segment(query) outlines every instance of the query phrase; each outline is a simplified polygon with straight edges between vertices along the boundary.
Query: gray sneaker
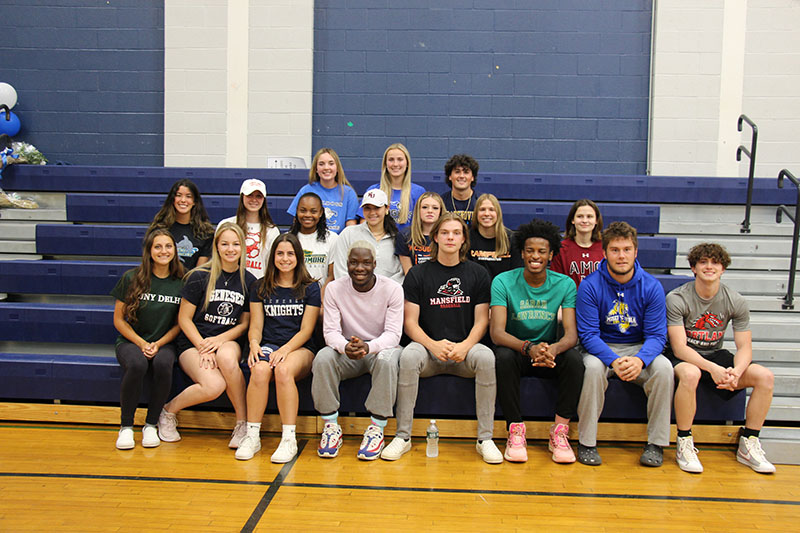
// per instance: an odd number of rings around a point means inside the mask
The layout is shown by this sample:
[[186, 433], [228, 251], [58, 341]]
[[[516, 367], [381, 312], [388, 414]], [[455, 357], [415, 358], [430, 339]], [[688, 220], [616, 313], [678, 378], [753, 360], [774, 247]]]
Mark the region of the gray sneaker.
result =
[[661, 447], [655, 444], [647, 443], [645, 446], [640, 459], [640, 463], [645, 466], [652, 467], [660, 467], [663, 463], [663, 451]]
[[596, 446], [585, 446], [579, 443], [578, 446], [578, 450], [577, 459], [580, 463], [591, 466], [598, 466], [603, 463]]

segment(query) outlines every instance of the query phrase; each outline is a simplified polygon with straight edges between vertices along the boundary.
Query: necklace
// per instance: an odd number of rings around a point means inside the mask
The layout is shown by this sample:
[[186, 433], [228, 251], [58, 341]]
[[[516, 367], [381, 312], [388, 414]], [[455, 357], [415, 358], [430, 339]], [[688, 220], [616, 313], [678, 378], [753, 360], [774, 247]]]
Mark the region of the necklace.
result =
[[[468, 201], [466, 208], [461, 211], [467, 212], [469, 211], [474, 193], [471, 193], [469, 198]], [[451, 190], [451, 203], [453, 208], [453, 212], [457, 211], [455, 204], [455, 199], [453, 194]]]
[[237, 271], [235, 271], [226, 276], [226, 275], [225, 271], [222, 271], [223, 280], [224, 282], [224, 286], [227, 287], [229, 282], [237, 273]]

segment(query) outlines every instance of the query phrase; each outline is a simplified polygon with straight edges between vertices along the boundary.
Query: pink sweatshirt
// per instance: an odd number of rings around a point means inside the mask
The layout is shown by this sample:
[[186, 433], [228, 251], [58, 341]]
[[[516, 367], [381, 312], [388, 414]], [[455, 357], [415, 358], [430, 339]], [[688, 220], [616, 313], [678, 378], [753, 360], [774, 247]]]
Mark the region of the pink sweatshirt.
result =
[[377, 353], [384, 349], [399, 346], [403, 325], [404, 293], [400, 284], [384, 276], [376, 274], [376, 282], [373, 288], [367, 292], [360, 292], [354, 289], [350, 277], [338, 278], [326, 285], [323, 306], [323, 331], [326, 344], [343, 354], [351, 336], [355, 336], [368, 343], [370, 353]]

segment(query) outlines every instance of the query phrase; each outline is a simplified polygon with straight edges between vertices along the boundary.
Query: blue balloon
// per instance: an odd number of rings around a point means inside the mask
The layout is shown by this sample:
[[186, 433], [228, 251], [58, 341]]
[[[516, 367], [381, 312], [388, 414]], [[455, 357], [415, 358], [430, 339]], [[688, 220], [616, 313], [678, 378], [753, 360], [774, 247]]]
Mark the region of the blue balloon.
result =
[[10, 120], [6, 120], [6, 116], [4, 111], [0, 110], [0, 134], [6, 134], [12, 137], [16, 135], [20, 131], [21, 123], [17, 115], [13, 112], [9, 112]]

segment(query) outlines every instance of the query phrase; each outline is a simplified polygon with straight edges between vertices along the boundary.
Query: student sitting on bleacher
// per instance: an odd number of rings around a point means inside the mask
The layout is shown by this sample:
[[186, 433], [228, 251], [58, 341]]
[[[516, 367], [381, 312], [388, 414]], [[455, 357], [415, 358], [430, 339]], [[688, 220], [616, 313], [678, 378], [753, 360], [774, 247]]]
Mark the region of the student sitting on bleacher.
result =
[[282, 438], [271, 458], [272, 463], [287, 463], [294, 458], [298, 450], [295, 433], [299, 398], [296, 382], [309, 374], [316, 349], [312, 336], [321, 306], [320, 287], [307, 271], [304, 265], [302, 247], [293, 234], [282, 234], [273, 244], [264, 278], [256, 281], [251, 287], [248, 365], [252, 373], [247, 391], [247, 433], [236, 452], [235, 458], [248, 461], [261, 449], [260, 430], [268, 399], [269, 383], [274, 377], [278, 407], [282, 423]]
[[346, 177], [338, 156], [334, 150], [329, 148], [322, 148], [315, 154], [309, 174], [309, 183], [299, 190], [287, 211], [291, 215], [295, 215], [299, 198], [309, 191], [318, 195], [322, 200], [326, 213], [328, 228], [335, 233], [340, 233], [345, 227], [355, 224], [358, 206], [358, 197]]
[[116, 341], [116, 356], [122, 368], [120, 399], [121, 411], [121, 427], [116, 444], [117, 449], [125, 450], [134, 448], [134, 416], [142, 391], [144, 380], [150, 370], [150, 396], [147, 414], [142, 432], [142, 447], [157, 447], [160, 443], [156, 427], [160, 413], [169, 393], [172, 381], [172, 371], [176, 355], [175, 347], [172, 343], [179, 331], [176, 319], [180, 302], [183, 268], [177, 257], [174, 239], [166, 229], [156, 229], [145, 235], [141, 265], [125, 273], [110, 293], [116, 298], [114, 313], [114, 325], [120, 334]]
[[584, 278], [596, 270], [603, 258], [601, 235], [603, 228], [603, 219], [598, 207], [592, 200], [582, 199], [574, 203], [567, 216], [565, 238], [562, 242], [560, 251], [553, 259], [550, 266], [550, 270], [570, 276], [578, 287]]
[[398, 257], [405, 275], [413, 266], [429, 261], [431, 241], [430, 234], [431, 230], [442, 214], [446, 212], [441, 196], [437, 193], [428, 191], [422, 194], [415, 205], [411, 227], [404, 232], [397, 234], [395, 242], [395, 253]]
[[256, 278], [246, 270], [244, 251], [245, 237], [240, 227], [228, 221], [221, 225], [215, 234], [211, 262], [192, 270], [181, 293], [182, 299], [178, 316], [181, 333], [177, 339], [180, 367], [195, 382], [165, 405], [158, 422], [160, 439], [167, 442], [175, 442], [181, 438], [177, 430], [177, 413], [184, 408], [216, 399], [226, 390], [235, 411], [237, 421], [229, 444], [230, 448], [237, 448], [246, 431], [245, 381], [239, 363], [241, 352], [239, 341], [248, 329], [250, 295], [248, 289]]
[[333, 266], [330, 262], [330, 251], [338, 235], [327, 228], [327, 220], [321, 199], [315, 193], [309, 192], [302, 195], [299, 199], [293, 221], [289, 233], [296, 235], [302, 246], [305, 260], [305, 266], [311, 276], [318, 280], [320, 287], [324, 286], [328, 278], [332, 276]]
[[[381, 179], [379, 183], [370, 186], [367, 190], [379, 188], [386, 194], [390, 201], [389, 210], [390, 215], [397, 225], [399, 231], [405, 231], [410, 227], [416, 202], [425, 191], [423, 187], [411, 182], [411, 159], [407, 148], [402, 143], [394, 143], [385, 150], [382, 160]], [[363, 211], [359, 209], [359, 217], [363, 218]]]
[[445, 165], [445, 182], [451, 189], [441, 194], [447, 212], [453, 212], [470, 224], [475, 205], [475, 200], [482, 194], [474, 189], [478, 174], [479, 164], [475, 159], [466, 154], [458, 154], [451, 157]]
[[179, 259], [187, 270], [192, 269], [207, 262], [211, 256], [211, 244], [214, 234], [214, 228], [209, 219], [197, 186], [191, 180], [181, 179], [172, 186], [161, 209], [155, 216], [149, 229], [160, 227], [168, 228], [176, 242]]
[[246, 269], [258, 279], [263, 278], [266, 268], [266, 264], [272, 242], [277, 238], [280, 232], [271, 217], [266, 201], [266, 186], [260, 179], [246, 179], [241, 186], [236, 216], [223, 219], [217, 227], [226, 222], [234, 222], [242, 229], [246, 237]]
[[495, 196], [491, 194], [482, 194], [476, 201], [473, 213], [469, 239], [470, 243], [469, 259], [476, 262], [486, 268], [491, 279], [503, 272], [522, 266], [521, 256], [519, 250], [512, 250], [512, 231], [504, 226], [501, 206]]
[[[694, 447], [691, 429], [696, 409], [696, 389], [700, 381], [711, 384], [718, 395], [724, 399], [729, 399], [746, 387], [754, 387], [747, 404], [745, 426], [740, 429], [736, 459], [759, 473], [774, 473], [776, 468], [766, 459], [758, 437], [771, 405], [774, 377], [771, 371], [760, 365], [752, 363], [752, 336], [749, 324], [749, 311], [747, 303], [741, 295], [720, 282], [721, 277], [731, 261], [728, 252], [719, 244], [703, 243], [695, 246], [689, 251], [688, 260], [696, 279], [671, 291], [666, 297], [668, 334], [671, 348], [665, 353], [674, 366], [675, 375], [679, 382], [674, 399], [676, 424], [678, 429], [676, 459], [681, 470], [698, 474], [704, 470]], [[735, 355], [721, 347], [729, 321], [733, 321]]]

